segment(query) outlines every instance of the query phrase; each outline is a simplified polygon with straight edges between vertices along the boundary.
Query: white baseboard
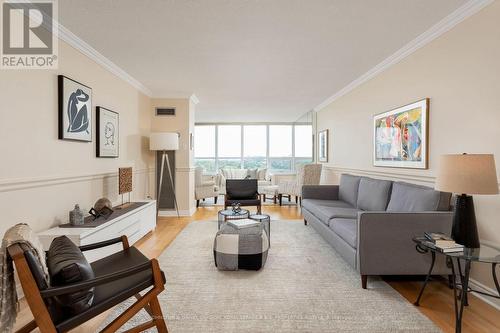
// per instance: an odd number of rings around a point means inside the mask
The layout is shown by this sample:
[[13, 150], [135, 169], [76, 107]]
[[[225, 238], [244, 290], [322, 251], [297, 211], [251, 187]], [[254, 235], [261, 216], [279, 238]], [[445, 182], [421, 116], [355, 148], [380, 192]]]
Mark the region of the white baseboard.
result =
[[[471, 288], [476, 289], [479, 291], [496, 295], [499, 293], [497, 291], [489, 287], [474, 279], [470, 279], [469, 282]], [[477, 293], [473, 293], [474, 295], [486, 303], [494, 307], [499, 310], [500, 310], [500, 299], [498, 299], [490, 297]]]
[[[159, 210], [158, 215], [162, 217], [173, 217], [177, 216], [177, 211], [175, 210]], [[195, 213], [196, 209], [194, 206], [193, 208], [192, 208], [188, 210], [179, 210], [179, 215], [182, 216], [191, 216]]]

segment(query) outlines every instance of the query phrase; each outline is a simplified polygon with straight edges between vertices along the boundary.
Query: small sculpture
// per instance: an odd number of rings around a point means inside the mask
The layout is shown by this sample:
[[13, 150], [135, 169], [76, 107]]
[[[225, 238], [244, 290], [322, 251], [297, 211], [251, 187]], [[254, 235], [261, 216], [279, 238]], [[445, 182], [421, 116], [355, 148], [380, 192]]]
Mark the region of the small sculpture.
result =
[[241, 203], [233, 203], [232, 205], [232, 209], [234, 213], [239, 214], [241, 211]]
[[94, 220], [102, 216], [106, 219], [113, 213], [112, 205], [110, 200], [106, 198], [102, 198], [98, 200], [97, 200], [93, 208], [90, 209], [89, 214], [93, 215], [94, 216]]
[[83, 212], [80, 208], [78, 204], [75, 204], [74, 210], [70, 211], [69, 214], [69, 220], [70, 224], [75, 225], [83, 225], [84, 223], [84, 216]]

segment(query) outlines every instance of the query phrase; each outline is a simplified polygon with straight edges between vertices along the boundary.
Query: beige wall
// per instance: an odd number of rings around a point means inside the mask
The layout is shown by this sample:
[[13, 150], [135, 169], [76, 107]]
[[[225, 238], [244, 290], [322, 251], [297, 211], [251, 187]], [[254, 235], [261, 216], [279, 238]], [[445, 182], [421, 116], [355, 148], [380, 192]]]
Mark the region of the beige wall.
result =
[[[447, 153], [495, 153], [497, 168], [500, 173], [500, 2], [495, 2], [394, 66], [319, 111], [318, 116], [318, 130], [330, 128], [330, 162], [331, 172], [325, 174], [325, 182], [336, 182], [335, 171], [344, 171], [380, 177], [396, 178], [433, 186], [439, 155]], [[377, 168], [372, 166], [372, 115], [425, 98], [430, 97], [429, 143], [430, 149], [429, 170]], [[475, 196], [476, 208], [480, 237], [500, 244], [500, 196]], [[491, 274], [488, 267], [475, 268], [474, 278], [492, 287]]]
[[[189, 143], [190, 133], [194, 133], [194, 121], [195, 103], [189, 98], [178, 99], [156, 98], [152, 100], [152, 106], [150, 111], [151, 117], [151, 132], [176, 132], [180, 134], [179, 145], [179, 150], [175, 152], [176, 160], [176, 193], [179, 209], [182, 215], [192, 215], [195, 209], [194, 192], [194, 150], [190, 150]], [[176, 116], [155, 116], [155, 107], [176, 107]]]
[[[123, 166], [132, 166], [134, 170], [134, 199], [141, 199], [153, 194], [153, 155], [149, 152], [147, 139], [151, 127], [150, 108], [150, 98], [65, 43], [60, 40], [59, 49], [59, 70], [0, 70], [0, 210], [2, 217], [0, 223], [0, 235], [12, 224], [26, 221], [36, 230], [42, 230], [68, 220], [68, 213], [76, 202], [87, 211], [99, 197], [105, 196], [116, 202], [119, 198], [117, 192], [117, 168]], [[93, 143], [88, 143], [57, 140], [58, 111], [57, 102], [57, 74], [63, 74], [91, 87], [93, 102]], [[120, 158], [96, 158], [95, 135], [95, 106], [103, 106], [120, 113]]]

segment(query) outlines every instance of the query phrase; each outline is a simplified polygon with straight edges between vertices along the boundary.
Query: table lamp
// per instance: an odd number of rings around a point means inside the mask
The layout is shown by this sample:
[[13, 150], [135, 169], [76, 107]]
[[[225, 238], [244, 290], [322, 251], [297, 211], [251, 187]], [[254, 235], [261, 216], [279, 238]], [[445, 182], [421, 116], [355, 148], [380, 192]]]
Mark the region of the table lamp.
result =
[[173, 193], [174, 202], [178, 217], [180, 217], [176, 198], [175, 189], [173, 181], [172, 173], [167, 152], [168, 151], [174, 150], [174, 151], [179, 149], [179, 134], [170, 132], [161, 132], [159, 133], [152, 133], [150, 136], [150, 150], [155, 151], [162, 151], [162, 160], [161, 165], [160, 178], [157, 191], [157, 197], [158, 201], [157, 206], [157, 211], [158, 213], [163, 183], [163, 178], [165, 166], [166, 161], [170, 181]]
[[461, 244], [469, 248], [476, 248], [480, 247], [473, 201], [471, 194], [493, 195], [499, 193], [497, 176], [494, 157], [493, 154], [467, 154], [458, 154], [442, 155], [440, 161], [435, 188], [440, 191], [451, 192], [457, 194], [453, 220], [452, 237], [456, 243]]

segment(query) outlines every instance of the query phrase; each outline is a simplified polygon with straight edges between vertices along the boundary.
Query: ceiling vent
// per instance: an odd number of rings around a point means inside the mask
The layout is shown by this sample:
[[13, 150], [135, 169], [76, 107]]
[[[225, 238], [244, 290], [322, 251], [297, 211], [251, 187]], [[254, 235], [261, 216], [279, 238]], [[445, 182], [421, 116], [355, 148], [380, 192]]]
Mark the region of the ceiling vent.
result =
[[159, 116], [175, 116], [176, 112], [176, 109], [174, 108], [156, 108], [156, 115]]

